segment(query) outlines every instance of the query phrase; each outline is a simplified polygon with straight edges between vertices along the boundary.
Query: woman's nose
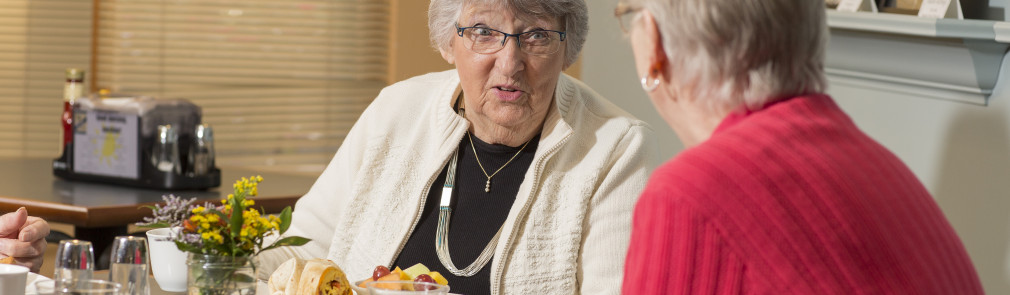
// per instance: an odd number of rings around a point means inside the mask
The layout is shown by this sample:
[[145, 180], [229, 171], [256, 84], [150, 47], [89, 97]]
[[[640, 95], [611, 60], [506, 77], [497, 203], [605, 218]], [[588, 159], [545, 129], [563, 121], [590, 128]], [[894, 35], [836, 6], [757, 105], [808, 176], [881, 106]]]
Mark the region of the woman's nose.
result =
[[497, 66], [507, 74], [513, 74], [523, 70], [525, 65], [526, 54], [522, 52], [520, 43], [517, 37], [507, 38], [503, 47], [497, 54]]

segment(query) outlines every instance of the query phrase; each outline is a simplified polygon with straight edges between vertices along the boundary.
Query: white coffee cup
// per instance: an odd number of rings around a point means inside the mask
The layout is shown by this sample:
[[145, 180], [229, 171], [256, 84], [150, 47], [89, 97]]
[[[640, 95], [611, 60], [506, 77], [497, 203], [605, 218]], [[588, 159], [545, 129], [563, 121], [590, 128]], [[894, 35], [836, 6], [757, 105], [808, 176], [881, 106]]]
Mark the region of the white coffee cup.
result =
[[9, 295], [25, 295], [27, 276], [29, 269], [22, 266], [5, 264], [0, 264], [0, 294]]
[[168, 228], [160, 228], [147, 231], [150, 263], [155, 279], [162, 290], [170, 292], [182, 292], [186, 291], [187, 283], [187, 254], [177, 248], [176, 244], [171, 239], [172, 229]]

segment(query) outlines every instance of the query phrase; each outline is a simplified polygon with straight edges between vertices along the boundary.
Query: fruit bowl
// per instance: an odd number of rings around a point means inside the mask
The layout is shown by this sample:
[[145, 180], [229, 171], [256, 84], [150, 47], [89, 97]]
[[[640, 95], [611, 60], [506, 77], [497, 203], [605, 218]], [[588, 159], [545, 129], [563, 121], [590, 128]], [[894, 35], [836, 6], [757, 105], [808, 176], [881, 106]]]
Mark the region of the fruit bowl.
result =
[[362, 284], [362, 283], [366, 281], [367, 280], [360, 280], [352, 283], [351, 287], [355, 294], [360, 295], [370, 295], [369, 291], [365, 288], [361, 287], [358, 286]]
[[423, 294], [430, 295], [447, 295], [449, 290], [449, 286], [426, 282], [421, 282], [405, 280], [399, 281], [378, 281], [365, 283], [369, 295], [419, 295]]

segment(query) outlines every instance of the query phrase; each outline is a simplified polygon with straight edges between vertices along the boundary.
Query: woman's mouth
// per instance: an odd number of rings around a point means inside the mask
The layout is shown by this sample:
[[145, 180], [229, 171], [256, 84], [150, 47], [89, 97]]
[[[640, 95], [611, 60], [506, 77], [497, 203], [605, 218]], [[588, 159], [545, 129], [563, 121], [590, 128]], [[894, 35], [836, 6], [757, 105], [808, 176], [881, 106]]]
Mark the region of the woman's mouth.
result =
[[498, 98], [504, 101], [511, 102], [519, 99], [523, 92], [515, 88], [504, 86], [497, 86], [493, 87], [494, 91]]

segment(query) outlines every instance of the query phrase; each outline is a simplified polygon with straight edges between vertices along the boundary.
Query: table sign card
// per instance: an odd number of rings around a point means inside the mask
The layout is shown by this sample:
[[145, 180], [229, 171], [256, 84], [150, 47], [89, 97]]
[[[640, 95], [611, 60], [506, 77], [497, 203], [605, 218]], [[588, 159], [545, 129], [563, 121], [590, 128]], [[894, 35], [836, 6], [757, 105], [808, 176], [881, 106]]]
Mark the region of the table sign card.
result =
[[840, 0], [837, 6], [836, 11], [854, 12], [861, 11], [873, 12], [877, 12], [877, 7], [874, 0]]
[[948, 18], [963, 19], [963, 12], [960, 4], [958, 0], [923, 0], [918, 13], [918, 17], [939, 18]]
[[81, 124], [84, 128], [76, 128], [74, 136], [74, 147], [73, 168], [75, 173], [80, 173], [134, 179], [139, 178], [138, 163], [138, 119], [136, 115], [122, 113], [114, 111], [92, 110], [75, 110], [75, 112], [86, 112], [85, 119]]

